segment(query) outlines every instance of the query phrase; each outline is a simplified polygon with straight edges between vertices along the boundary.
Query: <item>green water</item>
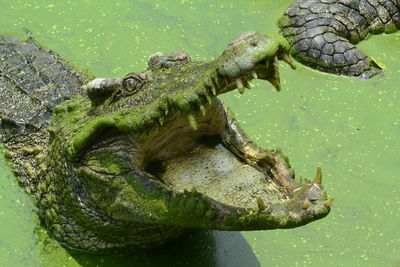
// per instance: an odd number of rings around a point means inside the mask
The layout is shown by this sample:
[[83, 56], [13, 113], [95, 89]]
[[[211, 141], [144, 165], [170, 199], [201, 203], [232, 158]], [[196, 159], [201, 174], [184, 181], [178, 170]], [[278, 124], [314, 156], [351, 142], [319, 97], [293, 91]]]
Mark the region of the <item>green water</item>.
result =
[[[271, 85], [258, 81], [254, 83], [254, 89], [241, 96], [236, 91], [222, 97], [232, 108], [248, 133], [261, 145], [271, 147], [280, 146], [289, 156], [298, 176], [313, 176], [317, 166], [322, 166], [325, 185], [330, 195], [336, 198], [330, 215], [324, 219], [296, 229], [270, 231], [240, 232], [198, 231], [166, 248], [146, 251], [140, 250], [132, 254], [100, 256], [68, 251], [52, 240], [40, 224], [32, 201], [17, 184], [3, 158], [0, 158], [0, 266], [271, 266], [400, 266], [400, 188], [399, 184], [400, 162], [400, 32], [386, 36], [374, 36], [358, 46], [386, 66], [384, 77], [363, 81], [358, 79], [326, 75], [301, 66], [294, 72], [281, 63], [282, 93], [274, 92]], [[196, 60], [208, 60], [219, 55], [230, 40], [249, 30], [264, 32], [277, 32], [276, 21], [291, 1], [251, 0], [189, 1], [133, 0], [105, 1], [54, 1], [44, 0], [18, 1], [0, 0], [0, 33], [25, 37], [24, 29], [28, 29], [39, 42], [63, 55], [80, 68], [102, 77], [121, 76], [128, 72], [144, 70], [148, 56], [157, 51], [171, 52], [182, 47]]]

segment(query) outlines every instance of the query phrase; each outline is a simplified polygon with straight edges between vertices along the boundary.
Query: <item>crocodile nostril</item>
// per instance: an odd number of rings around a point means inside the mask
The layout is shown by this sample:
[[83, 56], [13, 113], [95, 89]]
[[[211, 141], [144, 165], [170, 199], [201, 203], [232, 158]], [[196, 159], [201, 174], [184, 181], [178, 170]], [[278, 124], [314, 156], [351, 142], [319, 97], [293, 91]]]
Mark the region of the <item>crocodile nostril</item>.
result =
[[250, 46], [253, 46], [254, 47], [258, 45], [258, 42], [256, 41], [252, 41], [251, 43], [250, 41]]
[[311, 200], [315, 200], [319, 199], [322, 193], [320, 187], [316, 184], [315, 183], [311, 185], [307, 193], [307, 197]]

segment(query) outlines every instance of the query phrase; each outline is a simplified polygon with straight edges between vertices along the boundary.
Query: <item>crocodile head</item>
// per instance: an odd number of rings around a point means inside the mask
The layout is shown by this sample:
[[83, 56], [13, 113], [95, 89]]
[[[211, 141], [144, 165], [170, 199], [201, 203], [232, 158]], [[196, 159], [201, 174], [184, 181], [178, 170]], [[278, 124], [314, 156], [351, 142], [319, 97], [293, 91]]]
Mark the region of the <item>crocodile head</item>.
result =
[[[48, 176], [55, 180], [54, 187], [55, 196], [63, 206], [64, 215], [59, 217], [71, 217], [68, 223], [75, 225], [71, 229], [85, 229], [85, 237], [80, 240], [69, 234], [65, 227], [51, 216], [46, 220], [57, 237], [71, 246], [94, 250], [109, 247], [136, 245], [145, 246], [162, 243], [188, 228], [200, 228], [230, 230], [252, 230], [296, 227], [326, 216], [329, 212], [331, 203], [321, 185], [321, 173], [319, 169], [314, 180], [294, 181], [294, 175], [287, 158], [280, 150], [270, 150], [259, 147], [246, 136], [230, 112], [216, 96], [238, 88], [240, 94], [249, 87], [248, 80], [255, 79], [269, 80], [276, 89], [280, 89], [277, 61], [281, 59], [291, 64], [287, 54], [289, 47], [286, 41], [278, 35], [267, 35], [254, 32], [247, 32], [230, 43], [221, 56], [211, 62], [193, 62], [185, 52], [180, 50], [169, 55], [158, 53], [150, 57], [147, 71], [131, 73], [122, 78], [108, 79], [97, 78], [85, 86], [88, 96], [68, 101], [57, 107], [51, 125], [51, 144], [47, 161]], [[43, 209], [52, 208], [44, 204]]]

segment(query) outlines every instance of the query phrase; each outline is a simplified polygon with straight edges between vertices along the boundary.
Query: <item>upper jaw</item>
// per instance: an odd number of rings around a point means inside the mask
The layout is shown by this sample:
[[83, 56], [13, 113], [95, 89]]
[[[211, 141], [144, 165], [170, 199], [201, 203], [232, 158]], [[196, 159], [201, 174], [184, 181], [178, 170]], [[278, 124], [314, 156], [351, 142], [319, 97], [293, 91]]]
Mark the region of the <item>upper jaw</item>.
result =
[[228, 80], [228, 86], [219, 92], [222, 93], [238, 88], [239, 92], [243, 93], [245, 88], [249, 88], [248, 81], [254, 79], [260, 79], [269, 81], [277, 91], [280, 91], [280, 84], [278, 64], [278, 60], [282, 60], [288, 64], [293, 70], [295, 67], [289, 56], [289, 47], [286, 41], [280, 35], [268, 35], [255, 32], [246, 32], [239, 37], [233, 40], [224, 51], [224, 52], [218, 60], [219, 62], [218, 73]]

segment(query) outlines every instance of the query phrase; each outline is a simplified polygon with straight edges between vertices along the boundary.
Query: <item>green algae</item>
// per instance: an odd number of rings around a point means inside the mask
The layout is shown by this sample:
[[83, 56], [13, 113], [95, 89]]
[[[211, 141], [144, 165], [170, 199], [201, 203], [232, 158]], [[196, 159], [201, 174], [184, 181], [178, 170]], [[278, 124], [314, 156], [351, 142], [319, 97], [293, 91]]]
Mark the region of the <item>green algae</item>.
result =
[[125, 173], [129, 171], [131, 166], [127, 164], [124, 158], [116, 156], [111, 156], [110, 153], [103, 152], [93, 153], [93, 158], [89, 159], [88, 162], [89, 166], [94, 170], [98, 172], [100, 172], [108, 174], [120, 174]]
[[[290, 158], [297, 173], [313, 176], [316, 166], [321, 166], [324, 174], [324, 183], [330, 194], [336, 198], [330, 215], [324, 219], [298, 229], [239, 233], [233, 232], [195, 232], [186, 239], [157, 250], [134, 252], [128, 255], [90, 255], [68, 251], [55, 242], [40, 225], [33, 203], [18, 185], [2, 157], [0, 164], [0, 257], [2, 266], [156, 266], [168, 264], [179, 266], [284, 266], [393, 265], [400, 264], [400, 235], [398, 229], [400, 222], [400, 189], [398, 185], [400, 136], [399, 104], [400, 82], [399, 32], [391, 35], [375, 36], [358, 44], [361, 49], [386, 65], [383, 78], [377, 77], [367, 81], [323, 74], [297, 64], [298, 68], [294, 72], [281, 63], [282, 92], [274, 93], [271, 86], [259, 81], [253, 82], [255, 88], [240, 96], [236, 91], [222, 97], [225, 103], [233, 110], [248, 134], [261, 145], [271, 148], [280, 146]], [[23, 29], [28, 29], [40, 43], [60, 53], [82, 69], [86, 69], [97, 76], [104, 77], [123, 76], [126, 72], [144, 70], [149, 55], [157, 51], [170, 52], [183, 47], [195, 60], [209, 60], [219, 55], [229, 41], [245, 31], [278, 32], [276, 22], [291, 1], [164, 1], [23, 1], [0, 1], [0, 32], [25, 36]]]

